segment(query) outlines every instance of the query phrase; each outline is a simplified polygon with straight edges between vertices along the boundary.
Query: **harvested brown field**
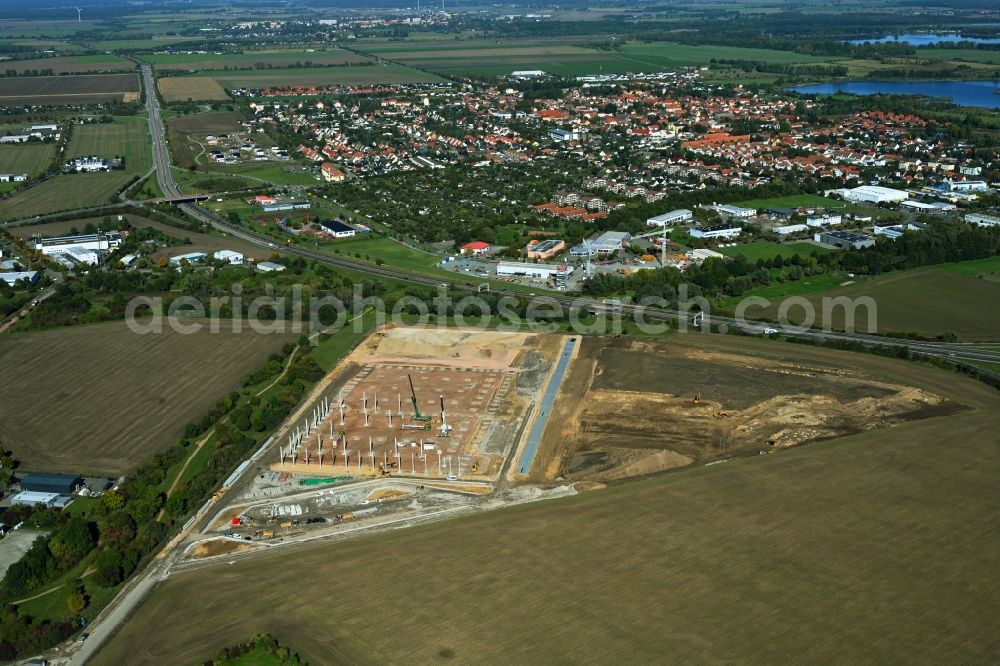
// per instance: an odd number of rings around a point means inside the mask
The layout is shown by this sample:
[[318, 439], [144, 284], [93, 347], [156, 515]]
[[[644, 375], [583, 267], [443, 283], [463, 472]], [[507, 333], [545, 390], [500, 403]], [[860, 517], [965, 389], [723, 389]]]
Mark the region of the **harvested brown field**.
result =
[[191, 554], [194, 558], [204, 558], [222, 555], [232, 555], [247, 552], [258, 548], [250, 543], [242, 543], [238, 541], [227, 539], [217, 539], [198, 543], [193, 550]]
[[158, 86], [161, 94], [166, 102], [187, 101], [226, 101], [230, 99], [223, 88], [213, 78], [192, 76], [190, 77], [167, 77], [158, 79]]
[[0, 361], [5, 369], [0, 394], [0, 439], [26, 470], [117, 475], [131, 470], [178, 440], [186, 423], [205, 414], [222, 396], [240, 386], [242, 378], [294, 336], [228, 332], [223, 324], [219, 333], [201, 332], [182, 336], [165, 325], [163, 334], [139, 335], [130, 331], [122, 321], [42, 332], [0, 336]]
[[137, 101], [140, 89], [139, 80], [137, 74], [108, 74], [106, 75], [83, 75], [0, 78], [0, 105], [43, 105], [88, 104], [113, 101]]
[[206, 112], [182, 116], [171, 119], [168, 124], [170, 130], [184, 133], [203, 134], [214, 134], [234, 132], [240, 130], [240, 123], [243, 119], [242, 114], [235, 112]]
[[549, 424], [543, 444], [547, 454], [535, 469], [536, 478], [607, 481], [829, 439], [955, 412], [961, 407], [934, 394], [873, 376], [860, 367], [843, 367], [829, 363], [777, 357], [764, 353], [746, 354], [739, 350], [709, 347], [699, 341], [655, 342], [619, 339], [585, 338], [580, 354], [563, 386], [555, 426]]
[[[77, 233], [83, 233], [88, 224], [101, 225], [105, 217], [90, 217], [63, 221], [14, 227], [9, 230], [11, 234], [23, 239], [35, 236], [49, 237], [72, 234], [75, 228]], [[190, 236], [193, 232], [177, 227], [154, 221], [138, 215], [127, 214], [123, 215], [131, 226], [139, 228], [153, 228], [171, 236], [178, 237]], [[112, 220], [116, 220], [118, 215], [110, 216]]]

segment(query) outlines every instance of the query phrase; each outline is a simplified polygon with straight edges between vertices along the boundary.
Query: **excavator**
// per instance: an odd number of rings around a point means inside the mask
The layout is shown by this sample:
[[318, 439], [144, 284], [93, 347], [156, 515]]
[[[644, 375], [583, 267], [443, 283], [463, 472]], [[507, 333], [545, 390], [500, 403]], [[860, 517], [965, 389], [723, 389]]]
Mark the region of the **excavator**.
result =
[[379, 477], [386, 477], [391, 476], [391, 470], [386, 468], [388, 466], [379, 463], [378, 467]]
[[700, 404], [700, 392], [696, 393], [694, 397], [693, 396], [692, 404], [696, 405]]

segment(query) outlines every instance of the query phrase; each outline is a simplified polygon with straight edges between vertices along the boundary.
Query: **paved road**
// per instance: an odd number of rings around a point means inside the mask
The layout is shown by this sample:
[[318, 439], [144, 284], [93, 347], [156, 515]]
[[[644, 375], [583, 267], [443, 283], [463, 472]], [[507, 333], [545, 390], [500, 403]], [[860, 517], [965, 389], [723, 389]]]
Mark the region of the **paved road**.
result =
[[555, 399], [560, 387], [565, 372], [572, 357], [576, 342], [576, 338], [571, 338], [564, 344], [564, 349], [558, 361], [557, 365], [543, 396], [539, 408], [539, 413], [533, 425], [521, 456], [517, 474], [528, 474], [530, 470]]

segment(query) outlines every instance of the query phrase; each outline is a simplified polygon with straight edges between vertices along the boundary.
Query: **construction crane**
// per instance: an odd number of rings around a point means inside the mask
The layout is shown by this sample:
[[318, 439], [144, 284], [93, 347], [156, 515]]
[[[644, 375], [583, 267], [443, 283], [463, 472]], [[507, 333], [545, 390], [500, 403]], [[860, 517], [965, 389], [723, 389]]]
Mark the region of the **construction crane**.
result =
[[431, 417], [426, 415], [421, 414], [418, 404], [417, 397], [416, 397], [411, 375], [407, 375], [411, 392], [411, 400], [414, 410], [414, 420], [419, 421], [431, 421]]
[[443, 396], [440, 396], [441, 416], [441, 423], [438, 436], [445, 437], [449, 437], [450, 433], [453, 428], [447, 423]]

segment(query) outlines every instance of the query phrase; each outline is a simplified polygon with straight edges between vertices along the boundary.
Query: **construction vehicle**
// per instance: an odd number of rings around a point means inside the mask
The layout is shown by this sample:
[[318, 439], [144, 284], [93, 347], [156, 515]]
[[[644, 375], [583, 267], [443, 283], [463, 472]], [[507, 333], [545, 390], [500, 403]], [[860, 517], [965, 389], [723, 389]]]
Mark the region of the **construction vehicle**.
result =
[[719, 410], [714, 413], [714, 417], [716, 418], [720, 418], [729, 416], [732, 412], [725, 410]]
[[469, 470], [469, 474], [474, 474], [478, 473], [480, 468], [479, 469], [478, 459], [473, 462], [473, 463]]
[[438, 436], [443, 437], [449, 437], [453, 427], [447, 423], [444, 403], [443, 396], [440, 396], [440, 407], [441, 405], [440, 419], [441, 423], [439, 429]]
[[293, 526], [291, 521], [285, 521], [280, 524], [280, 527], [284, 529], [289, 529]]
[[391, 476], [391, 470], [387, 469], [387, 465], [379, 464], [378, 468], [379, 476], [384, 477]]
[[407, 375], [411, 392], [411, 400], [414, 410], [414, 420], [419, 421], [430, 421], [432, 417], [421, 414], [414, 388], [411, 375]]
[[696, 405], [700, 404], [700, 392], [696, 393], [694, 397], [693, 396], [692, 404]]
[[267, 539], [269, 539], [274, 538], [275, 534], [273, 531], [263, 531], [261, 534], [262, 538]]

